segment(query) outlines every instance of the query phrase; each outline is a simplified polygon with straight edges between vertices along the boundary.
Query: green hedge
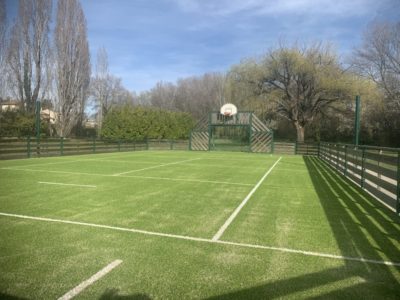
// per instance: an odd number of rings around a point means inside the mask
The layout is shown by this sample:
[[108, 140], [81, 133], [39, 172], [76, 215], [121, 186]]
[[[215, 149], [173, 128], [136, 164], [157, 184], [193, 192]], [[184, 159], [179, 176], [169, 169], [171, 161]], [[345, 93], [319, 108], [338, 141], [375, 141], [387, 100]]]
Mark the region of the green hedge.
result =
[[[35, 115], [26, 113], [19, 111], [5, 111], [0, 113], [0, 136], [5, 137], [14, 137], [35, 136]], [[42, 121], [41, 124], [41, 136], [49, 136], [49, 127], [46, 122]]]
[[194, 121], [190, 114], [179, 112], [174, 112], [147, 107], [140, 107], [125, 106], [116, 108], [109, 112], [105, 118], [103, 123], [101, 135], [104, 138], [110, 139], [133, 140], [156, 139], [185, 139], [189, 137], [190, 131], [194, 125]]

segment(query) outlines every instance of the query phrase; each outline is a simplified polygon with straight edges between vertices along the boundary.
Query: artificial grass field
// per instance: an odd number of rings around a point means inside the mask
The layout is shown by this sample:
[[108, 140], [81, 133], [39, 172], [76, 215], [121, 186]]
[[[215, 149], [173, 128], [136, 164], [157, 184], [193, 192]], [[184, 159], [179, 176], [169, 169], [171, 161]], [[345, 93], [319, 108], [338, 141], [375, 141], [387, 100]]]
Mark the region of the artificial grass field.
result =
[[[270, 299], [276, 298], [299, 299], [400, 299], [400, 223], [398, 217], [370, 196], [332, 170], [317, 157], [283, 156], [258, 154], [221, 152], [143, 151], [6, 161], [0, 161], [0, 299], [57, 299], [115, 260], [122, 260], [121, 264], [78, 294], [75, 299]], [[254, 192], [219, 238], [214, 240], [216, 234], [252, 190]], [[264, 180], [255, 188], [266, 173]]]

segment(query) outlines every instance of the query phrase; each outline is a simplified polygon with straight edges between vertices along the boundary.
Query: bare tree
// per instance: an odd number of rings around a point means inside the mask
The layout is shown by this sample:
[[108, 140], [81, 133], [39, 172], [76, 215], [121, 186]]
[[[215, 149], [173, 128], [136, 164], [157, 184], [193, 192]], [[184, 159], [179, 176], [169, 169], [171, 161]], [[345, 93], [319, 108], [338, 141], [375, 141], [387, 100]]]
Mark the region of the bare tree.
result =
[[364, 44], [356, 51], [355, 55], [354, 64], [362, 74], [366, 75], [374, 81], [385, 93], [388, 100], [386, 104], [400, 111], [400, 22], [395, 23], [372, 23], [364, 35]]
[[[6, 69], [5, 61], [7, 45], [7, 41], [6, 37], [7, 27], [6, 6], [5, 0], [0, 0], [0, 74], [6, 74], [5, 67]], [[5, 86], [6, 81], [5, 78], [7, 76], [1, 75], [0, 78], [0, 99], [5, 96], [6, 92], [5, 91], [6, 87]]]
[[52, 4], [52, 0], [20, 0], [18, 15], [11, 31], [11, 37], [8, 49], [8, 55], [7, 59], [10, 72], [10, 82], [15, 94], [24, 105], [25, 109], [29, 112], [33, 112], [35, 105], [35, 101], [43, 99], [47, 90], [49, 81], [46, 75], [48, 74], [46, 68], [48, 65], [46, 62], [49, 56], [49, 43], [48, 39], [49, 33], [49, 25], [51, 17]]
[[54, 36], [55, 40], [55, 53], [56, 73], [55, 77], [57, 92], [57, 99], [56, 104], [58, 115], [57, 132], [60, 136], [64, 137], [69, 135], [73, 127], [83, 120], [83, 115], [89, 87], [90, 79], [90, 62], [89, 49], [87, 37], [87, 28], [84, 13], [78, 0], [59, 0], [58, 5], [56, 27]]
[[107, 53], [105, 48], [100, 48], [97, 55], [96, 68], [96, 72], [94, 76], [91, 81], [91, 94], [94, 98], [96, 105], [98, 108], [97, 116], [98, 128], [98, 135], [102, 134], [101, 133], [102, 121], [112, 107], [114, 105], [126, 99], [126, 91], [122, 84], [122, 79], [110, 74], [108, 66], [108, 58]]
[[155, 87], [153, 87], [150, 91], [151, 96], [150, 97], [150, 103], [152, 106], [160, 108], [169, 110], [173, 110], [174, 109], [174, 105], [176, 98], [176, 87], [174, 84], [167, 82], [163, 82], [161, 81], [156, 83]]
[[141, 97], [144, 101], [149, 102], [150, 105], [164, 109], [188, 112], [192, 114], [195, 118], [199, 119], [212, 110], [218, 110], [221, 105], [225, 102], [225, 75], [220, 73], [207, 73], [201, 76], [194, 76], [181, 79], [175, 84], [162, 82], [158, 82], [154, 88], [147, 93], [142, 93]]

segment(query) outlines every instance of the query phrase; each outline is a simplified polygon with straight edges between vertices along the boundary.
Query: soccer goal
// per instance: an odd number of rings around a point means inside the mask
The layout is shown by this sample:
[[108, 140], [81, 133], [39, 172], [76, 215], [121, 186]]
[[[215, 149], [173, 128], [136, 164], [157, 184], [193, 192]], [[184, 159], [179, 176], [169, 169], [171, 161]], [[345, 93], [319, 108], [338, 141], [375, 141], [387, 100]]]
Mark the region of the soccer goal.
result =
[[235, 151], [258, 152], [264, 152], [266, 153], [273, 152], [273, 131], [268, 128], [266, 124], [259, 120], [253, 112], [249, 111], [238, 111], [236, 107], [232, 104], [226, 104], [218, 111], [211, 112], [200, 120], [191, 133], [190, 140], [190, 150], [205, 151]]

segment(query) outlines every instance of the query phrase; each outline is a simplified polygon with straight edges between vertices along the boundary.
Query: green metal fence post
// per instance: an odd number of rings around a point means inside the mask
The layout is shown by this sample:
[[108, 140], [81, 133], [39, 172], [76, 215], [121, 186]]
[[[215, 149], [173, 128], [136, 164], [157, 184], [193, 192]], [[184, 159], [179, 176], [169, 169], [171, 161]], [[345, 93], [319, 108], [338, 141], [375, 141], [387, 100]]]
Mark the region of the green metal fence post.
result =
[[344, 161], [344, 176], [347, 176], [347, 145], [344, 146], [345, 151], [344, 149], [345, 154]]
[[173, 150], [173, 140], [170, 140], [170, 150]]
[[60, 139], [60, 155], [63, 156], [64, 152], [64, 139], [62, 136]]
[[322, 143], [318, 142], [317, 151], [318, 158], [320, 158], [320, 144]]
[[121, 149], [121, 142], [122, 141], [118, 140], [118, 150], [120, 153]]
[[36, 102], [35, 121], [36, 140], [36, 147], [37, 155], [39, 158], [41, 150], [40, 140], [40, 136], [41, 128], [40, 129], [41, 122], [40, 117], [41, 107], [41, 103], [38, 99]]
[[296, 140], [295, 145], [295, 155], [297, 155], [298, 149], [298, 143]]
[[[253, 113], [250, 113], [249, 120], [249, 124], [248, 128], [249, 132], [249, 152], [252, 152], [252, 143], [251, 145], [252, 137], [252, 121]], [[274, 152], [272, 151], [271, 151], [272, 153]]]
[[357, 148], [359, 146], [359, 142], [360, 124], [360, 96], [357, 95], [356, 98], [355, 123], [354, 143]]
[[400, 151], [398, 152], [397, 169], [397, 195], [396, 208], [396, 212], [399, 217], [400, 215]]
[[27, 141], [27, 157], [30, 158], [31, 156], [31, 138], [32, 137], [28, 136]]
[[39, 142], [41, 129], [40, 127], [41, 123], [40, 117], [41, 107], [41, 101], [37, 99], [36, 104], [35, 119], [35, 123], [36, 137]]
[[362, 161], [361, 178], [361, 188], [365, 189], [364, 188], [365, 176], [365, 149], [363, 146], [362, 151]]
[[211, 124], [212, 118], [212, 114], [211, 112], [209, 113], [208, 128], [209, 139], [208, 142], [208, 151], [212, 150], [211, 149], [211, 144], [212, 134], [212, 130], [213, 128]]
[[146, 150], [149, 150], [149, 142], [147, 137], [146, 140]]
[[274, 151], [274, 132], [275, 131], [271, 130], [271, 135], [272, 139], [271, 144], [271, 152], [273, 155]]
[[340, 145], [336, 144], [336, 164], [338, 171], [339, 169], [339, 146]]

